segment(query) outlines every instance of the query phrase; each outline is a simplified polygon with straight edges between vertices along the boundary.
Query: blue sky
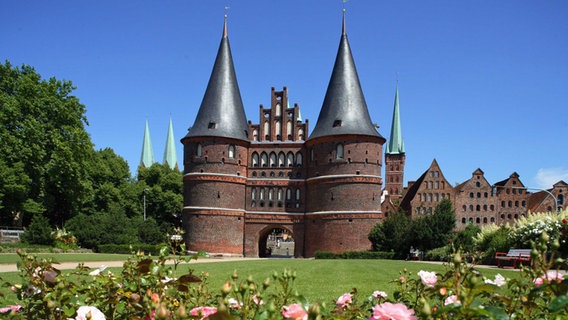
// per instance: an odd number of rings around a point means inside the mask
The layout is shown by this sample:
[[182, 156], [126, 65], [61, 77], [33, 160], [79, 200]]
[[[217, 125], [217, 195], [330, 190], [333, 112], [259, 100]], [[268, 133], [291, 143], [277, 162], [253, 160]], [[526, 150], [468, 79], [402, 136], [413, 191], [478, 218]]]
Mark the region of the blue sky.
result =
[[[291, 103], [300, 103], [302, 117], [310, 119], [311, 130], [316, 122], [330, 76], [340, 39], [342, 7], [346, 8], [347, 32], [372, 120], [380, 125], [379, 132], [387, 138], [390, 131], [394, 95], [398, 73], [403, 136], [407, 153], [406, 180], [416, 180], [436, 158], [447, 180], [453, 184], [467, 180], [475, 169], [482, 168], [490, 184], [505, 179], [513, 172], [519, 173], [526, 187], [544, 188], [562, 179], [568, 182], [568, 26], [568, 2], [561, 0], [538, 1], [518, 0], [488, 1], [400, 1], [352, 0], [347, 2], [326, 0], [252, 1], [185, 0], [149, 1], [47, 1], [6, 0], [0, 3], [0, 61], [9, 60], [13, 65], [29, 64], [43, 76], [71, 80], [78, 89], [73, 93], [87, 106], [88, 130], [97, 149], [109, 147], [127, 160], [134, 174], [140, 161], [144, 126], [148, 119], [156, 160], [162, 161], [169, 118], [173, 118], [176, 141], [181, 139], [193, 123], [207, 84], [220, 41], [224, 14], [228, 5], [229, 38], [240, 88], [248, 119], [258, 124], [258, 104], [270, 105], [270, 88], [288, 87]], [[181, 165], [183, 148], [179, 142], [177, 152]]]

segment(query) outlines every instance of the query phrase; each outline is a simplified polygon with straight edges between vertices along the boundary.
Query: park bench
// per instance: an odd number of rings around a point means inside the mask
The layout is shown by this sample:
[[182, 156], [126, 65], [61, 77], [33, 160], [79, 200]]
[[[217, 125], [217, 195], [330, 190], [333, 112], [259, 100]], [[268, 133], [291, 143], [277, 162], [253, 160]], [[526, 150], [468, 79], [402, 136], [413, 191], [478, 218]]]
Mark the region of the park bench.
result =
[[507, 253], [503, 252], [496, 252], [495, 257], [497, 261], [499, 268], [503, 268], [507, 265], [511, 265], [513, 268], [517, 268], [518, 265], [524, 262], [530, 262], [531, 249], [510, 249]]

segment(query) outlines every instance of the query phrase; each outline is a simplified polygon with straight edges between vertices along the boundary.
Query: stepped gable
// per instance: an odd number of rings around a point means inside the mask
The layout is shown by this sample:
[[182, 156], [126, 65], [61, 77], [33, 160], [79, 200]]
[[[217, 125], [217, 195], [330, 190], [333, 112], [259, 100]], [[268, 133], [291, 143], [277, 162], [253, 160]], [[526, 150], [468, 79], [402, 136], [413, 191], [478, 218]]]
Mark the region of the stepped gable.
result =
[[345, 16], [344, 14], [342, 33], [338, 51], [331, 77], [320, 113], [316, 125], [309, 138], [312, 139], [325, 136], [342, 135], [362, 135], [382, 137], [377, 131], [371, 120], [361, 87], [345, 29]]
[[227, 29], [227, 22], [225, 17], [223, 29], [223, 35], [208, 85], [194, 124], [189, 130], [185, 138], [194, 137], [224, 137], [248, 141], [248, 135], [247, 130], [248, 126], [243, 104], [237, 80], [230, 48]]

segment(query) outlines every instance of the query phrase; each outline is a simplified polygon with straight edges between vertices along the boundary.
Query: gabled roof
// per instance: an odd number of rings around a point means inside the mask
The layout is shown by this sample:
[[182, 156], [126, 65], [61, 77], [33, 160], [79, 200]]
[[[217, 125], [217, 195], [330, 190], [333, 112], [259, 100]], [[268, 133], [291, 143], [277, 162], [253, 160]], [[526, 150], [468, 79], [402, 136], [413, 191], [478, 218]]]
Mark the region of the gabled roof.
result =
[[[506, 179], [501, 181], [500, 181], [494, 184], [496, 186], [506, 186], [509, 181], [513, 179], [518, 179], [519, 177], [518, 173], [514, 172]], [[522, 183], [519, 179], [519, 181], [521, 184], [522, 186]]]
[[141, 155], [140, 166], [146, 167], [146, 168], [151, 166], [154, 162], [154, 157], [152, 145], [150, 135], [148, 120], [146, 120], [144, 135], [143, 140], [143, 146]]
[[398, 91], [398, 84], [396, 88], [395, 97], [393, 115], [392, 121], [391, 130], [389, 141], [386, 148], [386, 154], [405, 154], [404, 143], [402, 136], [401, 126], [400, 119], [399, 102]]
[[229, 43], [226, 18], [225, 19], [223, 29], [223, 35], [208, 85], [194, 124], [188, 131], [186, 137], [224, 137], [248, 141], [248, 136], [247, 132], [248, 126], [243, 104], [238, 85]]
[[309, 138], [312, 139], [324, 136], [355, 134], [381, 137], [371, 120], [361, 87], [345, 29], [345, 14], [343, 18], [342, 33], [338, 51], [331, 77], [320, 113], [316, 124]]

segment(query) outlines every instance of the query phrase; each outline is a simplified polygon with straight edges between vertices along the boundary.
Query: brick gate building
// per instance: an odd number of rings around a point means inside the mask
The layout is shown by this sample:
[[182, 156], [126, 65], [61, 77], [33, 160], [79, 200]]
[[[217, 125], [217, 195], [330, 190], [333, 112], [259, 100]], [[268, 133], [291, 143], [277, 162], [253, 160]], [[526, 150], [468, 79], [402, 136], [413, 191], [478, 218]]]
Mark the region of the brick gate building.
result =
[[187, 236], [188, 250], [261, 257], [265, 253], [266, 240], [273, 229], [283, 229], [292, 234], [295, 241], [294, 256], [312, 257], [317, 250], [336, 252], [369, 249], [368, 232], [381, 219], [382, 147], [386, 140], [379, 134], [369, 115], [347, 38], [344, 20], [338, 52], [330, 81], [316, 125], [310, 135], [307, 120], [303, 123], [298, 104], [290, 107], [286, 86], [280, 92], [272, 88], [270, 108], [259, 107], [259, 123], [254, 124], [246, 118], [233, 64], [225, 21], [219, 50], [205, 94], [194, 123], [182, 141], [184, 148], [184, 198], [183, 221]]

